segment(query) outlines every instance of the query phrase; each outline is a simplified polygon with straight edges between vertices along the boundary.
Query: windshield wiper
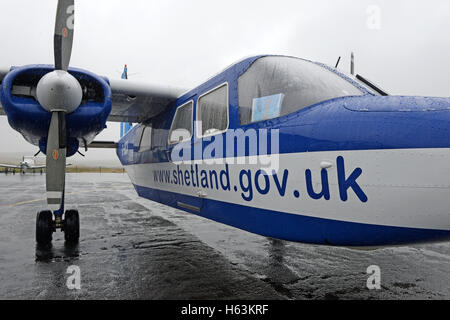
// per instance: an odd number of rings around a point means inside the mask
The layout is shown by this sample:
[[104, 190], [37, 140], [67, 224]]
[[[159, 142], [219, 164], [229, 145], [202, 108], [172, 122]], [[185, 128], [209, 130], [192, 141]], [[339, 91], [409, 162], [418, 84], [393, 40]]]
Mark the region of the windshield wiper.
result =
[[358, 74], [356, 75], [356, 79], [357, 79], [365, 84], [378, 93], [382, 96], [388, 96], [389, 94], [384, 91], [368, 80], [366, 79], [362, 76]]

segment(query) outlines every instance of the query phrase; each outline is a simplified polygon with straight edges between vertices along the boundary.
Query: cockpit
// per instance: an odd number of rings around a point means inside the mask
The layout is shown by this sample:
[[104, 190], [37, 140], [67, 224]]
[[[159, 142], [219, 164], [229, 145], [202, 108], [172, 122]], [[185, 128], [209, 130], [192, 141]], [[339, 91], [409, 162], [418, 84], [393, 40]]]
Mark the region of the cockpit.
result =
[[276, 56], [267, 56], [257, 60], [238, 78], [239, 115], [241, 125], [267, 120], [290, 114], [306, 107], [331, 99], [347, 96], [357, 96], [367, 94], [351, 82], [346, 80], [331, 70], [309, 61], [297, 58]]

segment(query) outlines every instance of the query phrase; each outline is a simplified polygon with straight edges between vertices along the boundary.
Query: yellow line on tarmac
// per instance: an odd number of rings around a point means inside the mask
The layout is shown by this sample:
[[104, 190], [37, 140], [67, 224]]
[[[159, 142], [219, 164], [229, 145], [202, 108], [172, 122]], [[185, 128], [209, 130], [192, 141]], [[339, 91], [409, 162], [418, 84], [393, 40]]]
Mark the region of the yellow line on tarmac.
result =
[[[15, 203], [16, 204], [10, 204], [9, 207], [14, 207], [23, 205], [37, 202], [44, 201], [47, 199], [45, 198], [41, 198], [37, 199], [31, 200]], [[65, 194], [67, 195], [76, 195], [86, 193], [98, 192], [95, 190], [90, 190], [89, 191], [85, 191], [70, 193]]]
[[26, 201], [20, 202], [13, 204], [9, 205], [9, 207], [14, 207], [27, 204], [37, 202], [47, 200], [44, 198], [40, 199], [38, 199]]

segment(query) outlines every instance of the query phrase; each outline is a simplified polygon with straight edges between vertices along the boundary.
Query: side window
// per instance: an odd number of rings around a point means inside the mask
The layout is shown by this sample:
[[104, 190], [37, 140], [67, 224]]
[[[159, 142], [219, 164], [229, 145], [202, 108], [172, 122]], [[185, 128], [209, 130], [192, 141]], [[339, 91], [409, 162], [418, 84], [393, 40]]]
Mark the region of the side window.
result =
[[176, 112], [169, 134], [169, 144], [174, 144], [190, 140], [192, 138], [193, 126], [193, 101], [191, 101], [179, 107]]
[[138, 152], [145, 152], [151, 150], [152, 132], [153, 131], [151, 126], [145, 126], [142, 133]]
[[229, 117], [228, 112], [228, 85], [224, 84], [200, 97], [198, 101], [197, 114], [197, 120], [201, 121], [201, 125], [197, 129], [197, 135], [201, 137], [214, 135], [223, 132], [227, 130]]

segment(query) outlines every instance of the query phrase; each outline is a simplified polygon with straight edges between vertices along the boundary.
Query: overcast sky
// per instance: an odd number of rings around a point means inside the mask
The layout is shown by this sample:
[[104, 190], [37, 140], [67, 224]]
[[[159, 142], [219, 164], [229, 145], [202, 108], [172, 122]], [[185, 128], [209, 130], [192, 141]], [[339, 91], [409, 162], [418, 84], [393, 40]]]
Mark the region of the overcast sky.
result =
[[[354, 51], [356, 58], [356, 72], [362, 74], [393, 94], [444, 96], [450, 97], [450, 0], [295, 0], [229, 0], [225, 1], [207, 0], [76, 0], [75, 37], [71, 64], [111, 78], [119, 78], [124, 64], [128, 64], [130, 77], [143, 81], [191, 88], [245, 56], [264, 53], [284, 54], [306, 58], [332, 65], [342, 56], [341, 68], [348, 72], [350, 52]], [[0, 0], [0, 67], [40, 63], [53, 63], [53, 32], [57, 0]], [[0, 153], [15, 151], [30, 154], [37, 150], [29, 145], [9, 127], [4, 117], [0, 121]], [[112, 123], [100, 138], [118, 140], [119, 125]], [[89, 159], [114, 158], [114, 151], [90, 151]]]

